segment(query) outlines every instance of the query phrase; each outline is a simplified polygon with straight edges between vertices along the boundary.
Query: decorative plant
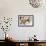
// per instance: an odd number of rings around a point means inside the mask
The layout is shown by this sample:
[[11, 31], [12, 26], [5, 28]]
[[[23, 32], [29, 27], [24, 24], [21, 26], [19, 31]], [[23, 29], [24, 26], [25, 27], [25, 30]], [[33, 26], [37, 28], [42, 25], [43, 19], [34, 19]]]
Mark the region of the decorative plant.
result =
[[6, 37], [6, 32], [10, 30], [10, 27], [12, 22], [12, 18], [4, 17], [3, 22], [3, 24], [1, 28], [4, 32], [5, 34], [5, 39]]

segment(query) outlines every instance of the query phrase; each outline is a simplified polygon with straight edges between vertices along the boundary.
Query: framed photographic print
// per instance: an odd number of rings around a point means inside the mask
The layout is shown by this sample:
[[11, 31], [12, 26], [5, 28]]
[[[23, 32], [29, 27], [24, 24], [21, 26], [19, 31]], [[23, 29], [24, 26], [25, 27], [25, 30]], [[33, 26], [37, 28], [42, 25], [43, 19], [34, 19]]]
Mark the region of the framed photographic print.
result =
[[32, 15], [18, 15], [18, 26], [21, 27], [33, 27], [34, 25], [34, 16]]

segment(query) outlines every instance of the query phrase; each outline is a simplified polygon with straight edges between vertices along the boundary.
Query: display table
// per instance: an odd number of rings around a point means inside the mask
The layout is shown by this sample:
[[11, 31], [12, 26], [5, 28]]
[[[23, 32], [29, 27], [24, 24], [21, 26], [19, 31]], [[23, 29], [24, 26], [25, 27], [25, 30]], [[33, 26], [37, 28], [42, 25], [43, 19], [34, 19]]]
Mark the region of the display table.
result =
[[6, 39], [7, 43], [17, 46], [46, 46], [46, 40], [43, 40], [35, 41], [23, 40], [7, 40]]

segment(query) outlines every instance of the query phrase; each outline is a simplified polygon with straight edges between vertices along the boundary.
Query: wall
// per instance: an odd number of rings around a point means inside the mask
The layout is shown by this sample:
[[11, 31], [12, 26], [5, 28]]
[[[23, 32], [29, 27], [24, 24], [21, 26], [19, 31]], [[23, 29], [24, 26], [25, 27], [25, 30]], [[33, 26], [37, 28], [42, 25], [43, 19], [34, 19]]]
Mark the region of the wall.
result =
[[[42, 40], [46, 40], [45, 35], [46, 34], [45, 31], [46, 30], [45, 25], [45, 20], [46, 10], [45, 6], [39, 8], [35, 8], [31, 7], [28, 0], [0, 0], [0, 16], [2, 17], [6, 16], [7, 17], [12, 17], [13, 19], [12, 25], [10, 31], [7, 32], [9, 33], [15, 38], [18, 40], [26, 40], [30, 38], [28, 37], [32, 37], [35, 33], [37, 35], [37, 39]], [[18, 15], [34, 15], [34, 27], [18, 27]], [[4, 39], [4, 37], [0, 36], [0, 39]], [[3, 31], [0, 31], [1, 32], [0, 34], [1, 36], [3, 32], [4, 35]]]
[[45, 22], [44, 26], [45, 24], [44, 28], [45, 26], [44, 31], [44, 39], [46, 39], [46, 15], [45, 17]]

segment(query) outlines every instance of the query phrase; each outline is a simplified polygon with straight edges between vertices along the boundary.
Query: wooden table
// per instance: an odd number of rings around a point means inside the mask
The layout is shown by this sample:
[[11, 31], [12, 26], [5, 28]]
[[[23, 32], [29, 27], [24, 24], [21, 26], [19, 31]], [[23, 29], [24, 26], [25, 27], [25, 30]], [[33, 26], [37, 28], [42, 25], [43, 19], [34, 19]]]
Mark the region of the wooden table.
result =
[[17, 46], [39, 46], [43, 44], [45, 44], [44, 46], [46, 46], [46, 41], [46, 40], [43, 40], [35, 41], [23, 40], [9, 40], [8, 42], [9, 44], [13, 44]]
[[[41, 45], [42, 46], [44, 44], [46, 44], [46, 40], [43, 40], [35, 41], [23, 40], [17, 40], [13, 42], [17, 43], [16, 44], [16, 46], [20, 46], [20, 44], [24, 44], [24, 46], [40, 46]], [[46, 45], [45, 45], [45, 46], [46, 46]]]

